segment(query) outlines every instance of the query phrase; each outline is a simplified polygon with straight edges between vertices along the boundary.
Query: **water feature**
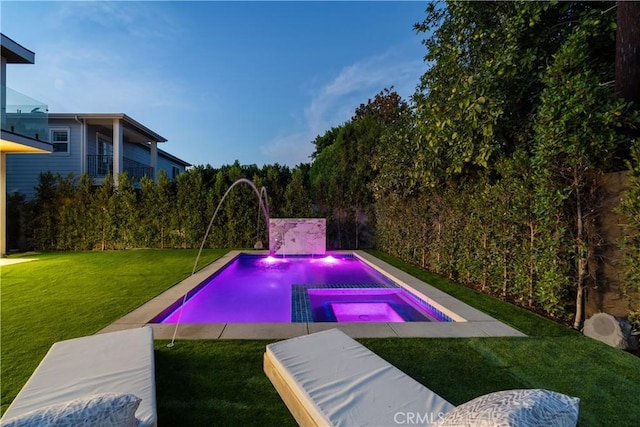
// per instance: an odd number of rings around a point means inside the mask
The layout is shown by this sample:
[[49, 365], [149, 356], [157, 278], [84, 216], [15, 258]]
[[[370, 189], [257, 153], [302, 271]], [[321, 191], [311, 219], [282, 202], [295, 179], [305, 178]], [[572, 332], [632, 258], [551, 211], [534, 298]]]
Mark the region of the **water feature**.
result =
[[[259, 209], [261, 209], [264, 215], [267, 232], [267, 241], [269, 241], [269, 214], [268, 197], [266, 187], [262, 187], [259, 191], [253, 182], [245, 178], [240, 178], [230, 185], [219, 202], [212, 216], [205, 233], [192, 269], [191, 276], [195, 274], [200, 257], [209, 234], [219, 210], [227, 196], [236, 185], [243, 184], [247, 184], [252, 188], [258, 199], [259, 205]], [[173, 347], [179, 326], [182, 313], [182, 309], [180, 312], [171, 342], [166, 347]], [[183, 306], [187, 299], [187, 294], [185, 294], [183, 300]], [[255, 246], [259, 246], [257, 242]]]
[[270, 217], [269, 213], [268, 198], [266, 187], [261, 187], [260, 192], [253, 182], [245, 178], [240, 178], [233, 183], [226, 191], [217, 206], [212, 216], [204, 236], [197, 256], [191, 274], [195, 274], [200, 257], [210, 231], [219, 210], [230, 191], [237, 185], [243, 183], [249, 185], [254, 190], [259, 202], [259, 208], [262, 209], [264, 215], [267, 232], [267, 241], [269, 241], [269, 221]]

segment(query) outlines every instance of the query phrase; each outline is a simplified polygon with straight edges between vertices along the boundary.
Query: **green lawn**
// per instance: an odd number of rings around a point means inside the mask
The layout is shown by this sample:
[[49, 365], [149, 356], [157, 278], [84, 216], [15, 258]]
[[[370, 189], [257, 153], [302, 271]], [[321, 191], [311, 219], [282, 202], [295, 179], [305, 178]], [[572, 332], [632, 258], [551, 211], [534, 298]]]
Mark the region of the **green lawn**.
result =
[[[413, 339], [362, 339], [363, 344], [454, 404], [459, 404], [484, 393], [511, 388], [545, 388], [580, 397], [580, 426], [640, 426], [640, 359], [587, 338], [551, 321], [407, 265], [393, 258], [374, 251], [378, 256], [418, 277], [528, 334], [528, 338]], [[120, 252], [58, 253], [34, 255], [38, 261], [1, 267], [1, 304], [2, 408], [3, 412], [54, 341], [94, 333], [190, 274], [196, 250], [137, 250]], [[161, 425], [296, 425], [293, 419], [262, 371], [262, 355], [267, 341], [179, 341], [170, 350], [163, 341], [156, 342], [156, 380], [159, 421]], [[225, 251], [204, 251], [202, 264], [212, 261]]]

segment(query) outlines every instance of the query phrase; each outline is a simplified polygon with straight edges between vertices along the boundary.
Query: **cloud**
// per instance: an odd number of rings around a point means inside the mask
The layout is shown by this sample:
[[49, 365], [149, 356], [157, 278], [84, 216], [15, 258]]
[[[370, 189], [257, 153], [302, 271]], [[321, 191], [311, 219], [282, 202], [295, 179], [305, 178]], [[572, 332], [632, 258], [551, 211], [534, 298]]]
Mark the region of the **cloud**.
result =
[[12, 86], [48, 104], [52, 112], [117, 112], [140, 108], [159, 107], [179, 104], [183, 90], [179, 81], [162, 75], [160, 71], [142, 64], [134, 64], [119, 51], [105, 48], [94, 50], [89, 46], [78, 41], [70, 42], [61, 42], [40, 45], [35, 67], [22, 68], [19, 74], [11, 78]]
[[167, 13], [164, 8], [160, 8], [151, 1], [107, 1], [97, 0], [90, 1], [55, 2], [58, 7], [54, 11], [52, 25], [58, 25], [61, 30], [68, 29], [70, 22], [82, 22], [76, 28], [84, 28], [91, 25], [96, 25], [108, 30], [113, 33], [128, 37], [133, 37], [138, 41], [151, 40], [156, 42], [160, 39], [167, 39], [178, 36], [184, 33], [185, 24], [181, 23], [176, 15]]
[[318, 133], [350, 119], [356, 109], [361, 103], [365, 103], [383, 89], [393, 87], [399, 94], [405, 98], [412, 94], [420, 76], [424, 71], [424, 66], [421, 60], [404, 61], [398, 58], [394, 50], [387, 53], [369, 58], [343, 68], [337, 76], [332, 81], [320, 88], [305, 111], [305, 117], [311, 129]]
[[260, 147], [261, 153], [268, 159], [270, 164], [277, 163], [292, 167], [302, 163], [308, 163], [315, 146], [310, 142], [316, 137], [308, 129], [300, 132], [286, 135], [277, 138], [271, 142]]
[[383, 89], [393, 87], [404, 99], [408, 99], [414, 92], [420, 78], [426, 68], [422, 60], [404, 60], [398, 57], [398, 52], [392, 50], [380, 55], [368, 58], [342, 68], [336, 76], [313, 91], [309, 102], [302, 112], [302, 128], [279, 136], [261, 147], [261, 151], [268, 157], [282, 164], [294, 165], [308, 160], [315, 147], [311, 143], [317, 136], [323, 134], [332, 127], [338, 126], [351, 119], [357, 107], [372, 98]]

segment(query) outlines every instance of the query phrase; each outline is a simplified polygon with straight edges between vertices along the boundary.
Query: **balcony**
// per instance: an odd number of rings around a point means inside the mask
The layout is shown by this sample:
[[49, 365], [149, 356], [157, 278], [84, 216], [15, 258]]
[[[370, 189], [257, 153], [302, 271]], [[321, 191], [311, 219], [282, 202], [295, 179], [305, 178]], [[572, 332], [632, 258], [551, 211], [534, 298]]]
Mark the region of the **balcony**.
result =
[[21, 93], [2, 85], [0, 94], [2, 101], [1, 130], [16, 135], [47, 143], [49, 142], [48, 119], [48, 106]]
[[[93, 178], [105, 178], [108, 173], [113, 174], [113, 155], [87, 155], [87, 171], [89, 176]], [[154, 168], [125, 157], [123, 159], [123, 171], [127, 172], [128, 176], [134, 183], [138, 183], [144, 176], [150, 177], [152, 180], [154, 177]]]

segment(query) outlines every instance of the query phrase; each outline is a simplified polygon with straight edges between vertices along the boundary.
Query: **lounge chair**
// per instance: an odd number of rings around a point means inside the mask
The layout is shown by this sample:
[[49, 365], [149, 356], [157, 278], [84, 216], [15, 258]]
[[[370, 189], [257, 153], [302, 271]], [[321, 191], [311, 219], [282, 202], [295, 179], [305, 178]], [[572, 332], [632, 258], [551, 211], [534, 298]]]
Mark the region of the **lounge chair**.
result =
[[[38, 416], [43, 411], [53, 408], [57, 411], [70, 409], [75, 402], [84, 401], [95, 396], [99, 396], [99, 405], [108, 400], [112, 404], [122, 404], [121, 397], [133, 395], [137, 398], [133, 410], [140, 426], [157, 426], [155, 390], [153, 332], [150, 326], [145, 327], [95, 335], [58, 342], [53, 345], [32, 375], [6, 411], [0, 421], [1, 425], [11, 424], [12, 420], [24, 418], [28, 415]], [[84, 405], [86, 412], [96, 412], [96, 406], [89, 408]], [[120, 399], [114, 403], [113, 398]]]
[[454, 408], [450, 403], [378, 356], [339, 330], [333, 329], [283, 341], [268, 345], [264, 356], [264, 370], [297, 422], [304, 426], [388, 426], [414, 423], [419, 420], [421, 424], [428, 424], [439, 420], [440, 416]]
[[479, 426], [497, 425], [506, 426], [532, 425], [550, 427], [575, 427], [577, 423], [580, 399], [545, 389], [523, 389], [498, 391], [483, 395], [455, 407], [444, 399], [408, 376], [337, 329], [333, 329], [268, 345], [264, 357], [264, 370], [297, 422], [303, 426], [389, 426], [398, 425]]

